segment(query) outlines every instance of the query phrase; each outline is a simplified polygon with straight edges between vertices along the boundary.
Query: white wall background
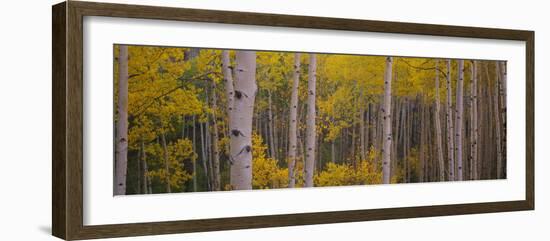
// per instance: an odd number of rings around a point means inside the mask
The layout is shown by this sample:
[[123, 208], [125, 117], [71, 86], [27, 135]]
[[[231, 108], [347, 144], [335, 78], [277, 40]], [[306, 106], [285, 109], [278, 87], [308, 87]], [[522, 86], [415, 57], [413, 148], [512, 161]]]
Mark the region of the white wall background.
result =
[[[522, 1], [474, 1], [466, 0], [451, 2], [428, 0], [357, 1], [347, 0], [328, 1], [312, 0], [280, 0], [276, 1], [244, 0], [200, 0], [190, 1], [179, 0], [177, 4], [184, 7], [307, 15], [474, 26], [536, 30], [536, 124], [536, 183], [536, 211], [383, 221], [245, 230], [158, 236], [120, 239], [132, 240], [245, 241], [249, 240], [276, 241], [305, 240], [367, 240], [372, 239], [409, 240], [549, 240], [548, 224], [550, 220], [550, 187], [550, 177], [543, 172], [549, 168], [544, 135], [550, 134], [549, 127], [544, 125], [550, 116], [550, 112], [544, 104], [549, 101], [544, 91], [550, 87], [550, 72], [543, 67], [550, 66], [550, 60], [543, 54], [550, 54], [550, 29], [547, 23], [550, 19], [545, 1], [526, 0]], [[0, 41], [0, 183], [1, 187], [0, 208], [0, 240], [57, 240], [50, 235], [51, 203], [51, 6], [58, 1], [28, 0], [4, 2], [0, 11], [2, 37]], [[174, 0], [156, 1], [155, 4], [168, 3], [174, 4]], [[134, 3], [146, 1], [128, 0]]]

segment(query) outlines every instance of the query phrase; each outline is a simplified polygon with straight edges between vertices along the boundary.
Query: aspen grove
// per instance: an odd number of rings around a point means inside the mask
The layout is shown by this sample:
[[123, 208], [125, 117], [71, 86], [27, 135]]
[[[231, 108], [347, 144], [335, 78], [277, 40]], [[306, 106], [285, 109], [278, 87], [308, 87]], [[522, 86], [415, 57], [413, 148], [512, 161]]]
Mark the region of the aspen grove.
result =
[[114, 169], [113, 191], [115, 195], [287, 188], [501, 179], [506, 178], [506, 62], [501, 61], [305, 53], [114, 45], [114, 121], [113, 125]]

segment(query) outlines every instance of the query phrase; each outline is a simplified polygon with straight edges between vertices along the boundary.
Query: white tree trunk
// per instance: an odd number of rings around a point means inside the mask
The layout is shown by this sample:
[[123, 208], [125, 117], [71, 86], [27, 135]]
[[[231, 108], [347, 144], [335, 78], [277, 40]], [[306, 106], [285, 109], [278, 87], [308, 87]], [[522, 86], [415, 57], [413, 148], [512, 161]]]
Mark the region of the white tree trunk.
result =
[[455, 181], [454, 162], [454, 132], [453, 119], [452, 100], [452, 96], [451, 73], [451, 60], [447, 60], [447, 80], [446, 78], [447, 85], [446, 89], [447, 93], [446, 110], [447, 111], [446, 116], [447, 127], [448, 161], [449, 166], [448, 171], [448, 181]]
[[387, 57], [386, 62], [384, 80], [384, 105], [382, 109], [383, 119], [384, 121], [383, 126], [384, 130], [383, 137], [383, 147], [382, 152], [383, 158], [382, 162], [383, 168], [383, 184], [389, 184], [391, 179], [391, 147], [392, 143], [391, 120], [391, 92], [392, 70], [392, 64], [393, 60], [392, 57]]
[[224, 80], [225, 85], [225, 89], [227, 101], [227, 108], [228, 124], [229, 130], [232, 130], [231, 121], [231, 113], [233, 108], [234, 102], [234, 94], [233, 77], [233, 73], [230, 61], [230, 57], [229, 52], [228, 50], [223, 50], [222, 53], [222, 72]]
[[435, 114], [434, 114], [436, 129], [437, 154], [439, 169], [439, 181], [445, 181], [445, 169], [443, 155], [441, 135], [440, 110], [440, 96], [439, 89], [440, 85], [439, 76], [439, 60], [436, 60], [435, 67], [435, 102], [436, 100], [435, 107]]
[[116, 185], [114, 191], [116, 195], [122, 195], [126, 194], [127, 161], [128, 141], [128, 47], [124, 45], [119, 45], [119, 54], [118, 58], [119, 64], [118, 97], [118, 101], [117, 105], [118, 113], [116, 153], [115, 176]]
[[477, 112], [477, 79], [478, 81], [477, 72], [477, 61], [472, 61], [472, 69], [471, 67], [472, 72], [471, 93], [471, 151], [471, 155], [470, 159], [471, 159], [470, 167], [471, 172], [470, 179], [475, 180], [479, 179], [477, 167], [478, 167], [477, 161], [478, 135]]
[[243, 190], [252, 189], [252, 122], [255, 98], [257, 90], [257, 86], [255, 77], [256, 73], [256, 51], [237, 51], [236, 56], [236, 68], [233, 110], [231, 112], [230, 121], [231, 125], [230, 152], [230, 183], [233, 190]]
[[456, 123], [455, 127], [456, 135], [456, 148], [457, 170], [457, 176], [456, 180], [461, 181], [463, 180], [463, 150], [462, 146], [463, 140], [462, 141], [463, 115], [463, 89], [464, 67], [464, 60], [458, 60], [458, 78], [457, 82], [456, 103], [457, 106], [456, 111]]
[[216, 113], [217, 109], [217, 103], [216, 84], [214, 80], [212, 80], [211, 85], [212, 89], [211, 98], [213, 112], [212, 113], [212, 126], [213, 130], [212, 147], [213, 163], [212, 167], [213, 171], [213, 191], [217, 191], [221, 190], [220, 172], [219, 153], [218, 139], [219, 137], [218, 132], [217, 117]]
[[268, 96], [268, 116], [269, 136], [269, 143], [270, 157], [276, 159], [277, 159], [276, 154], [276, 150], [277, 148], [275, 142], [276, 137], [275, 136], [274, 124], [272, 106], [272, 101], [271, 92], [268, 88], [267, 90]]
[[296, 162], [297, 142], [297, 117], [298, 95], [298, 90], [300, 75], [300, 53], [295, 53], [294, 58], [294, 66], [293, 81], [291, 97], [289, 128], [289, 140], [288, 167], [289, 183], [289, 187], [292, 188], [295, 186], [295, 175], [294, 170]]
[[306, 151], [305, 174], [305, 187], [313, 187], [313, 181], [315, 158], [316, 136], [316, 125], [315, 121], [316, 117], [316, 67], [317, 63], [316, 54], [310, 54], [309, 70], [308, 75], [308, 94], [307, 107], [306, 130]]

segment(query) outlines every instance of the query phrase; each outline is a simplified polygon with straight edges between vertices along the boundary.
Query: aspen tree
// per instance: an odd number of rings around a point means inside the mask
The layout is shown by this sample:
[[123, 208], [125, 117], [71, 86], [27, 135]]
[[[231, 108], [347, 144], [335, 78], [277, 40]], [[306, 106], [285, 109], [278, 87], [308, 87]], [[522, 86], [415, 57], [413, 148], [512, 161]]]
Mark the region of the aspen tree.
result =
[[231, 127], [230, 150], [230, 183], [233, 190], [241, 190], [252, 189], [252, 123], [255, 97], [257, 92], [256, 75], [256, 51], [237, 51], [236, 56], [236, 64], [234, 90], [234, 100], [233, 107], [230, 118]]
[[457, 171], [457, 175], [456, 180], [461, 181], [463, 180], [463, 150], [462, 146], [463, 140], [462, 141], [463, 115], [463, 90], [464, 68], [464, 60], [458, 60], [458, 78], [457, 82], [456, 103], [456, 123], [455, 127], [456, 135], [456, 151]]
[[454, 134], [452, 102], [452, 96], [451, 73], [451, 60], [447, 60], [447, 76], [446, 83], [447, 81], [446, 88], [447, 95], [446, 108], [447, 131], [448, 161], [449, 166], [448, 171], [448, 181], [455, 181], [454, 168], [455, 170], [454, 161]]
[[472, 61], [472, 65], [471, 70], [472, 74], [471, 89], [470, 87], [471, 93], [471, 142], [471, 150], [470, 159], [471, 161], [470, 166], [471, 173], [470, 178], [474, 180], [478, 179], [478, 173], [477, 169], [478, 165], [477, 160], [478, 137], [478, 133], [479, 129], [477, 121], [477, 79], [478, 81], [477, 72], [477, 61]]
[[216, 87], [216, 83], [214, 79], [212, 79], [211, 82], [212, 94], [211, 92], [212, 113], [212, 126], [213, 130], [212, 147], [212, 156], [213, 154], [212, 163], [213, 179], [212, 186], [214, 191], [218, 191], [221, 190], [220, 163], [218, 139], [219, 135], [218, 134], [218, 127], [216, 111], [217, 111], [217, 100]]
[[306, 152], [305, 175], [305, 187], [313, 187], [313, 180], [315, 159], [316, 139], [316, 126], [315, 122], [316, 116], [316, 77], [317, 59], [316, 54], [310, 54], [308, 72], [308, 92], [307, 107], [306, 130]]
[[126, 195], [126, 183], [128, 159], [128, 85], [128, 46], [120, 45], [119, 48], [118, 65], [119, 69], [118, 88], [118, 101], [117, 108], [118, 116], [116, 146], [115, 182], [115, 189], [114, 191], [115, 195]]
[[437, 146], [437, 156], [439, 168], [439, 181], [444, 181], [445, 176], [445, 171], [443, 155], [441, 135], [440, 110], [440, 99], [439, 84], [440, 86], [439, 77], [439, 60], [436, 60], [435, 65], [435, 112], [434, 116], [435, 120], [436, 142]]
[[[288, 165], [289, 187], [291, 188], [295, 186], [295, 175], [294, 171], [296, 162], [297, 142], [297, 117], [298, 95], [298, 89], [300, 77], [300, 63], [301, 53], [294, 53], [294, 59], [293, 80], [291, 98], [290, 109], [289, 128]], [[334, 152], [334, 144], [333, 146], [333, 154]]]
[[390, 174], [391, 166], [391, 146], [392, 142], [391, 123], [391, 92], [392, 70], [392, 64], [393, 60], [392, 57], [386, 57], [386, 62], [384, 80], [384, 105], [382, 109], [383, 119], [384, 120], [383, 127], [384, 128], [383, 132], [383, 147], [382, 152], [383, 158], [382, 162], [383, 170], [383, 184], [389, 184], [391, 179]]

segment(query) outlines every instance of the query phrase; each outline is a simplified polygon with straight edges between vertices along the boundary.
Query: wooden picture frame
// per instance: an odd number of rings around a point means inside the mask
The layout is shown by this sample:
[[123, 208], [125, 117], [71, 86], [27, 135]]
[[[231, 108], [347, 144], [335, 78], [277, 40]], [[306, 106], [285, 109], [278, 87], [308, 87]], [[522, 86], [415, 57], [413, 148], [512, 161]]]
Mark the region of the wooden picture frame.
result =
[[[68, 1], [53, 6], [52, 24], [53, 28], [52, 55], [53, 107], [52, 192], [52, 232], [55, 237], [71, 240], [195, 232], [318, 224], [438, 216], [529, 210], [534, 210], [534, 53], [534, 31], [528, 31], [392, 22], [314, 17], [237, 12], [160, 7], [72, 1]], [[427, 206], [292, 214], [176, 221], [88, 226], [83, 224], [83, 16], [103, 16], [121, 18], [134, 18], [270, 26], [406, 34], [524, 41], [526, 45], [525, 57], [526, 61], [526, 154], [525, 158], [526, 172], [525, 200], [518, 200], [482, 203]]]

